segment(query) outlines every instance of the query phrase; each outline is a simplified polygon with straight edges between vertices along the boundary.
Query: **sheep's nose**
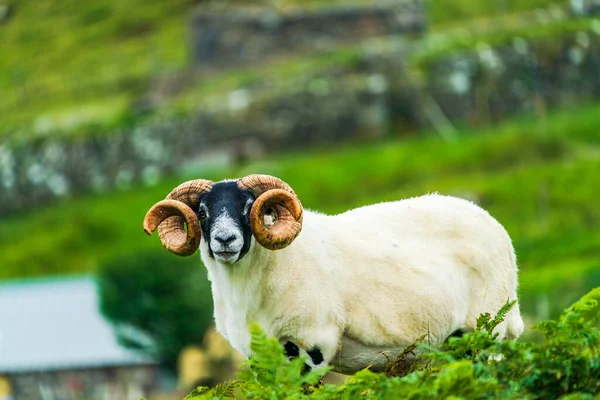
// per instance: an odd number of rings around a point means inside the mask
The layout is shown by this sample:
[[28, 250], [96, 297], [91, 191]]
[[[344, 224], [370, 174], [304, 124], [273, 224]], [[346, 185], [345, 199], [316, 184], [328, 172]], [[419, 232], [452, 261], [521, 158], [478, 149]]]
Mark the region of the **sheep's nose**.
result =
[[236, 236], [232, 234], [221, 234], [223, 235], [219, 235], [215, 236], [215, 238], [219, 243], [223, 245], [227, 245], [234, 241], [236, 238]]

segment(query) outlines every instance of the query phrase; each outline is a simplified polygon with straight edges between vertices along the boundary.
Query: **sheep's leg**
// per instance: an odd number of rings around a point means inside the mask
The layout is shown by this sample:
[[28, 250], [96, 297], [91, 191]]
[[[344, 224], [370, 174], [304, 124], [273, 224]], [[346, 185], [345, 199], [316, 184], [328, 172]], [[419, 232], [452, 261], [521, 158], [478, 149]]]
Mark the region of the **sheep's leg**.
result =
[[284, 346], [284, 349], [286, 354], [290, 360], [299, 357], [303, 353], [308, 354], [307, 361], [304, 365], [302, 373], [304, 374], [315, 368], [322, 366], [321, 364], [324, 362], [324, 357], [322, 352], [319, 347], [315, 346], [308, 350], [301, 349], [298, 345], [290, 341], [287, 341]]
[[[302, 350], [299, 346], [294, 343], [288, 340], [283, 346], [286, 354], [290, 360], [291, 360], [300, 356], [301, 352], [305, 352], [308, 356], [307, 361], [309, 362], [305, 362], [301, 374], [304, 375], [311, 371], [316, 366], [322, 364], [324, 360], [323, 355], [321, 351], [318, 347], [314, 347], [307, 351]], [[323, 383], [323, 376], [321, 376], [319, 382], [315, 385], [311, 387], [311, 385], [305, 384], [304, 389], [305, 394], [310, 394], [314, 388], [320, 387]]]
[[319, 321], [312, 321], [304, 323], [301, 321], [297, 323], [302, 327], [296, 330], [292, 335], [281, 335], [280, 339], [286, 349], [287, 354], [293, 357], [306, 356], [305, 361], [309, 369], [318, 369], [327, 366], [338, 350], [339, 342], [341, 334], [337, 325]]

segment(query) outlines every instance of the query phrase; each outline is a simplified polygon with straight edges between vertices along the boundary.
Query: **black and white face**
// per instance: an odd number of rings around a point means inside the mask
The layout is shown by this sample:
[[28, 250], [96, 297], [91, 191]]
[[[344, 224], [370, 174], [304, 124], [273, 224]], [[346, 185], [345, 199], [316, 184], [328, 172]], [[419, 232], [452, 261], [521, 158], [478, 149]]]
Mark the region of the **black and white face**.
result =
[[252, 245], [253, 237], [249, 219], [250, 210], [255, 198], [250, 191], [240, 189], [235, 181], [217, 182], [212, 188], [210, 192], [201, 195], [197, 215], [200, 222], [202, 233], [202, 240], [205, 240], [208, 246], [209, 256], [222, 263], [232, 264], [241, 259], [246, 255]]

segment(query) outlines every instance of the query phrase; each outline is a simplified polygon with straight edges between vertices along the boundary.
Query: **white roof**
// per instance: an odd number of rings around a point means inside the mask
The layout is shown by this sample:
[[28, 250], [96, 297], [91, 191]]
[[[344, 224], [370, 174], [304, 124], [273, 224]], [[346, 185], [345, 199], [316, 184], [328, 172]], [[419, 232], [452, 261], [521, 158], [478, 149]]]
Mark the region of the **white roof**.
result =
[[112, 327], [99, 312], [99, 302], [95, 281], [90, 277], [18, 281], [0, 284], [0, 373], [12, 373], [44, 370], [143, 364], [155, 364], [153, 360], [121, 347], [117, 342]]

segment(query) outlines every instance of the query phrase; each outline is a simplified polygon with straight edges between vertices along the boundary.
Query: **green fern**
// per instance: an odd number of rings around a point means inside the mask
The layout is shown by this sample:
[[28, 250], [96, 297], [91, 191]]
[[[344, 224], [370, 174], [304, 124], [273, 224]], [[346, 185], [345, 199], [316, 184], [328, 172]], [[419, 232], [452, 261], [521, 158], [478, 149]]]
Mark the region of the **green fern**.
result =
[[[478, 330], [483, 330], [487, 331], [491, 336], [493, 331], [504, 319], [507, 313], [514, 307], [518, 300], [514, 300], [512, 301], [508, 301], [502, 306], [493, 319], [491, 317], [489, 313], [485, 313], [480, 315], [477, 319], [476, 326]], [[497, 333], [492, 336], [496, 337], [497, 337]]]

